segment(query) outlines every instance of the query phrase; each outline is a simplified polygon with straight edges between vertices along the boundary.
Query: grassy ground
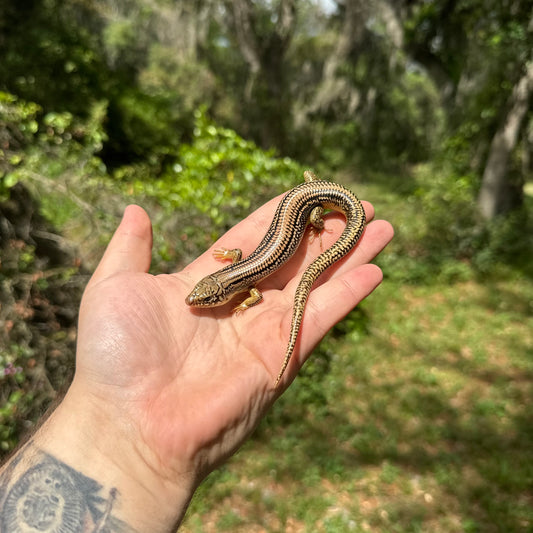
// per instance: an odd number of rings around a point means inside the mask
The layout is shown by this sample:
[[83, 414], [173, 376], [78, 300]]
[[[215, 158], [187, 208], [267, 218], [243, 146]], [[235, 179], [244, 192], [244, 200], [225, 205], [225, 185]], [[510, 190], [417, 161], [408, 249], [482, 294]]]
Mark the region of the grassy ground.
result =
[[[533, 531], [533, 419], [530, 403], [533, 396], [533, 276], [523, 267], [503, 266], [481, 277], [468, 262], [455, 260], [453, 250], [428, 257], [425, 231], [430, 215], [425, 211], [416, 180], [378, 176], [371, 184], [354, 184], [355, 192], [374, 203], [378, 217], [390, 219], [396, 229], [395, 241], [378, 260], [386, 276], [381, 287], [328, 335], [289, 390], [273, 408], [249, 442], [228, 464], [212, 474], [198, 490], [180, 531], [187, 533], [236, 532], [346, 532], [523, 533]], [[155, 219], [155, 263], [159, 269], [197, 253], [198, 244], [177, 247], [175, 225], [153, 205], [142, 202]], [[89, 268], [100, 255], [105, 238], [117, 222], [111, 214], [122, 212], [105, 204], [97, 227], [81, 233], [75, 220], [62, 230], [90, 254], [83, 259]], [[115, 202], [115, 194], [105, 195]]]
[[[386, 276], [383, 286], [329, 336], [304, 373], [273, 409], [250, 442], [222, 469], [212, 474], [198, 491], [180, 531], [187, 532], [478, 532], [533, 532], [533, 421], [530, 404], [533, 393], [533, 281], [509, 269], [500, 277], [480, 280], [464, 262], [444, 267], [455, 275], [436, 275], [423, 282], [406, 282], [412, 277], [397, 270], [413, 266], [398, 259], [399, 247], [392, 246], [381, 260]], [[413, 205], [410, 209], [396, 193], [366, 186], [360, 196], [374, 199], [379, 215], [395, 223], [400, 243], [405, 227], [412, 229], [423, 217]]]

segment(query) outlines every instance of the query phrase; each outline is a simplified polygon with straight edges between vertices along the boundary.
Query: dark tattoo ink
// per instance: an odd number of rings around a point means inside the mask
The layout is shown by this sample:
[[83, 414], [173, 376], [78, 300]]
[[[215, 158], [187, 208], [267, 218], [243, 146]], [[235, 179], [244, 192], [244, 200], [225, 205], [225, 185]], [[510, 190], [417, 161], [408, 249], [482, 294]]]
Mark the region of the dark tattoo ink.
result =
[[31, 466], [21, 473], [18, 468], [22, 464], [20, 455], [24, 454], [26, 450], [21, 450], [0, 477], [0, 533], [135, 533], [135, 530], [122, 521], [113, 516], [112, 511], [119, 493], [116, 488], [112, 488], [106, 498], [99, 496], [103, 488], [100, 484], [66, 465], [49, 454], [35, 450], [32, 454], [36, 457]]

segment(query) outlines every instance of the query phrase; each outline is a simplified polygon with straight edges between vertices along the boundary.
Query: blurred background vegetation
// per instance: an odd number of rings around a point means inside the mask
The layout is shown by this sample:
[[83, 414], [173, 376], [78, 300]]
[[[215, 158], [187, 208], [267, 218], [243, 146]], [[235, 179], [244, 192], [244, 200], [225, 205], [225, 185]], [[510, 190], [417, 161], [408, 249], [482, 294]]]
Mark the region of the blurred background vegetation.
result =
[[77, 311], [84, 285], [128, 202], [141, 203], [154, 220], [154, 273], [175, 271], [206, 249], [213, 240], [263, 202], [300, 182], [304, 167], [349, 186], [396, 226], [396, 238], [378, 261], [386, 276], [382, 287], [329, 334], [293, 386], [278, 403], [242, 452], [199, 488], [182, 531], [524, 532], [533, 530], [533, 221], [533, 10], [530, 0], [236, 0], [20, 0], [0, 3], [0, 451], [5, 457], [69, 382], [73, 372]]

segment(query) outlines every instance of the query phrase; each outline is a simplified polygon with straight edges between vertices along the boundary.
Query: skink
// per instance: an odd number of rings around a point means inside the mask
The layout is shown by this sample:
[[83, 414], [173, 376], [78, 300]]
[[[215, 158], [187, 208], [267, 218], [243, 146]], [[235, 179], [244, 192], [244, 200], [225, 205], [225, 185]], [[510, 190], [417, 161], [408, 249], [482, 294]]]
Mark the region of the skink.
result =
[[314, 282], [329, 266], [343, 257], [354, 247], [361, 236], [365, 225], [365, 214], [361, 203], [353, 193], [339, 184], [318, 179], [311, 171], [305, 171], [304, 176], [305, 182], [291, 189], [282, 199], [276, 211], [268, 231], [256, 249], [247, 257], [243, 259], [241, 250], [216, 249], [213, 254], [216, 259], [222, 260], [231, 259], [232, 263], [200, 280], [186, 299], [186, 304], [195, 307], [211, 307], [221, 305], [227, 302], [236, 294], [248, 291], [251, 295], [233, 310], [238, 313], [258, 304], [262, 299], [262, 295], [255, 285], [285, 264], [293, 255], [301, 242], [307, 225], [311, 224], [319, 235], [324, 228], [324, 222], [322, 217], [324, 210], [334, 210], [343, 213], [346, 219], [346, 226], [337, 241], [314, 260], [303, 273], [295, 294], [290, 335], [283, 364], [276, 380], [277, 387], [293, 353], [303, 317], [305, 305]]

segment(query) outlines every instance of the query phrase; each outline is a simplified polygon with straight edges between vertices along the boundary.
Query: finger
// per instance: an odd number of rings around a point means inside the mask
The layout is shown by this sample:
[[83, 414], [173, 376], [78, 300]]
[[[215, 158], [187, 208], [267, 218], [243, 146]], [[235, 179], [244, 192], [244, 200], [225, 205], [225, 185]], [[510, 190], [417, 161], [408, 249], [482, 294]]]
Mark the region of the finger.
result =
[[360, 265], [372, 262], [383, 250], [390, 242], [394, 235], [394, 230], [392, 226], [388, 221], [382, 220], [374, 220], [366, 227], [362, 237], [355, 248], [345, 257], [327, 269], [325, 273], [319, 279], [326, 281], [332, 277], [341, 275]]
[[152, 231], [150, 219], [144, 209], [135, 205], [131, 205], [126, 208], [121, 222], [110, 242], [100, 262], [91, 279], [91, 284], [106, 278], [118, 272], [147, 272], [150, 266], [152, 243]]
[[[294, 377], [316, 345], [332, 327], [351, 311], [354, 307], [370, 294], [381, 282], [383, 278], [382, 270], [377, 266], [372, 264], [363, 264], [331, 280], [312, 291], [307, 302], [297, 344], [283, 380], [291, 382]], [[285, 315], [283, 329], [288, 332], [292, 315], [292, 310]], [[284, 354], [280, 354], [280, 365]]]
[[[371, 262], [386, 246], [392, 239], [394, 231], [389, 222], [382, 220], [377, 220], [371, 222], [366, 228], [361, 238], [353, 250], [349, 252], [347, 256], [330, 266], [317, 280], [317, 285], [322, 284], [332, 277], [346, 272], [360, 265]], [[303, 271], [322, 251], [311, 245], [309, 253], [302, 255], [298, 255], [294, 258], [283, 268], [273, 274], [260, 286], [263, 288], [284, 288], [283, 292], [287, 294], [291, 301]], [[334, 235], [333, 240], [337, 240]]]

